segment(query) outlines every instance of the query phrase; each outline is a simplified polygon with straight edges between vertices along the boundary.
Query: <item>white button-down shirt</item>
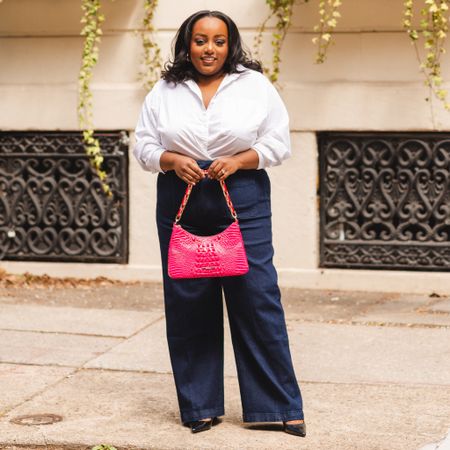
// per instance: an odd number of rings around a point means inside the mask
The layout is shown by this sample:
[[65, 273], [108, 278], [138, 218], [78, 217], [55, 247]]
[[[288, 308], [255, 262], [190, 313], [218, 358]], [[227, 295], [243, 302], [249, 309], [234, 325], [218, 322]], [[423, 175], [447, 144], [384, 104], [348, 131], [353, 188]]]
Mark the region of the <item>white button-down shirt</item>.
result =
[[286, 109], [277, 91], [264, 75], [254, 70], [246, 69], [241, 73], [227, 74], [206, 109], [204, 105], [200, 89], [194, 80], [190, 80], [176, 84], [160, 80], [146, 96], [135, 131], [136, 141], [133, 153], [141, 166], [146, 170], [153, 172], [163, 172], [160, 166], [160, 157], [165, 150], [174, 151], [198, 160], [213, 160], [220, 157], [233, 155], [252, 148], [257, 152], [259, 159], [258, 169], [277, 165], [290, 156], [289, 118]]

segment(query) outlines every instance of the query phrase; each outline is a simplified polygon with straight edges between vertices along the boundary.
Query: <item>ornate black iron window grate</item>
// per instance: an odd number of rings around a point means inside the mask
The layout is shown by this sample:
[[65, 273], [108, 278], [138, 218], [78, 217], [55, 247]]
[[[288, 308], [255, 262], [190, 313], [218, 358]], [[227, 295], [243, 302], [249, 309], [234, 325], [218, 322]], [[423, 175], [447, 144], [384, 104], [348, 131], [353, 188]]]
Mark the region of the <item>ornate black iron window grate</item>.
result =
[[100, 181], [92, 169], [84, 151], [81, 132], [0, 132], [0, 259], [11, 260], [107, 262], [126, 263], [128, 256], [128, 135], [124, 132], [97, 132], [104, 159], [104, 167], [108, 176], [108, 182], [114, 194], [111, 198], [104, 195]]
[[321, 267], [435, 270], [450, 271], [450, 133], [349, 133], [325, 132], [319, 134], [320, 179]]

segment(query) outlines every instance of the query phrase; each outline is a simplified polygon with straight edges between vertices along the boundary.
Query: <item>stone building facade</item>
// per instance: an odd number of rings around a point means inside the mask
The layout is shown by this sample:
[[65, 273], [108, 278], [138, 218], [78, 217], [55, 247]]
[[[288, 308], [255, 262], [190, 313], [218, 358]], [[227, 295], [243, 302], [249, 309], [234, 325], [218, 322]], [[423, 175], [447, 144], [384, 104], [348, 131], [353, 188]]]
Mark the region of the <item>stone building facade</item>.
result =
[[[279, 90], [289, 110], [293, 156], [282, 165], [269, 170], [272, 182], [275, 259], [281, 285], [311, 288], [443, 293], [450, 289], [445, 237], [436, 243], [443, 255], [429, 267], [416, 255], [404, 265], [399, 257], [386, 264], [377, 264], [377, 255], [385, 247], [368, 247], [366, 259], [348, 259], [335, 266], [325, 257], [332, 250], [324, 244], [327, 231], [344, 245], [352, 236], [351, 217], [340, 221], [336, 229], [326, 228], [327, 213], [324, 186], [327, 168], [326, 143], [333, 141], [341, 151], [355, 142], [361, 143], [361, 133], [397, 144], [393, 152], [399, 155], [399, 139], [406, 141], [412, 137], [427, 142], [434, 139], [450, 139], [450, 115], [436, 102], [431, 109], [414, 51], [402, 27], [402, 0], [346, 0], [341, 9], [342, 16], [326, 64], [314, 65], [316, 47], [311, 42], [313, 27], [318, 19], [316, 2], [296, 6], [292, 24], [283, 49]], [[0, 266], [11, 272], [46, 273], [57, 276], [106, 276], [123, 279], [160, 280], [161, 268], [155, 221], [155, 195], [156, 177], [141, 170], [132, 156], [133, 132], [146, 92], [137, 79], [142, 45], [137, 33], [143, 14], [143, 0], [104, 0], [104, 32], [100, 46], [100, 58], [92, 80], [95, 128], [101, 130], [120, 130], [129, 132], [128, 202], [128, 245], [125, 263], [22, 261], [4, 259]], [[77, 79], [83, 40], [80, 36], [80, 0], [4, 0], [0, 5], [0, 131], [77, 131]], [[188, 15], [200, 9], [221, 9], [236, 21], [247, 44], [251, 48], [257, 26], [264, 20], [268, 10], [263, 0], [217, 2], [212, 0], [160, 0], [155, 19], [158, 41], [167, 60], [176, 29]], [[375, 224], [374, 238], [383, 241], [380, 225]], [[450, 65], [444, 64], [444, 78], [450, 81]], [[266, 37], [266, 55], [270, 49], [270, 38]], [[436, 239], [418, 244], [434, 246]], [[447, 158], [443, 170], [449, 170]], [[409, 249], [404, 258], [412, 257]], [[431, 209], [436, 197], [431, 198]]]

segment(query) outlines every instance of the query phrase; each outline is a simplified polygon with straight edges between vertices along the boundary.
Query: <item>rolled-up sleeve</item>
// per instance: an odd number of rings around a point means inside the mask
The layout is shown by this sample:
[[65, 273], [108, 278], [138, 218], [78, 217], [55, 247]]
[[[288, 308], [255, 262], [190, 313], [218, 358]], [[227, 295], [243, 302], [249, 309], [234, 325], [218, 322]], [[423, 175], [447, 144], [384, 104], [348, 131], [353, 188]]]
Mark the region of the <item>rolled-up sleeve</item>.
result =
[[163, 172], [160, 165], [160, 159], [161, 155], [165, 150], [162, 146], [160, 136], [157, 127], [156, 107], [157, 85], [155, 85], [151, 92], [147, 95], [143, 104], [139, 118], [135, 130], [135, 137], [136, 141], [134, 146], [133, 153], [140, 165], [143, 169], [154, 173]]
[[267, 114], [265, 118], [262, 122], [258, 131], [258, 136], [256, 141], [252, 148], [257, 152], [259, 159], [258, 169], [279, 165], [284, 160], [290, 157], [291, 153], [289, 126], [289, 117], [285, 106], [281, 98], [276, 90], [270, 82], [267, 82]]

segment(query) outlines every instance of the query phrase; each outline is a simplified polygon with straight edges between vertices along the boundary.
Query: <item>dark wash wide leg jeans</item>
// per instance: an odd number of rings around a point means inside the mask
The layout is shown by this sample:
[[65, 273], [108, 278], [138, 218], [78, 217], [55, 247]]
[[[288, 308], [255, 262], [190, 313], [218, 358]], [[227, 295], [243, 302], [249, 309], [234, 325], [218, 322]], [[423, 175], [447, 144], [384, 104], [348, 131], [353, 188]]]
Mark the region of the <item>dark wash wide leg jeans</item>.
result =
[[[300, 390], [294, 373], [276, 271], [272, 262], [273, 256], [270, 199], [270, 181], [265, 170], [241, 170], [229, 177], [226, 182], [239, 219], [250, 268], [246, 275], [234, 277], [171, 280], [167, 273], [167, 257], [172, 225], [187, 185], [172, 172], [158, 175], [157, 198], [157, 221], [162, 259], [167, 337], [182, 423], [204, 418], [224, 415], [223, 342], [223, 315], [222, 292], [225, 296], [236, 363], [243, 411], [243, 421], [249, 422], [285, 421], [304, 418]], [[189, 232], [201, 235], [215, 234], [226, 228], [232, 220], [219, 184], [216, 180], [204, 179], [195, 186], [180, 223]], [[212, 162], [200, 161], [199, 165], [205, 169]]]

